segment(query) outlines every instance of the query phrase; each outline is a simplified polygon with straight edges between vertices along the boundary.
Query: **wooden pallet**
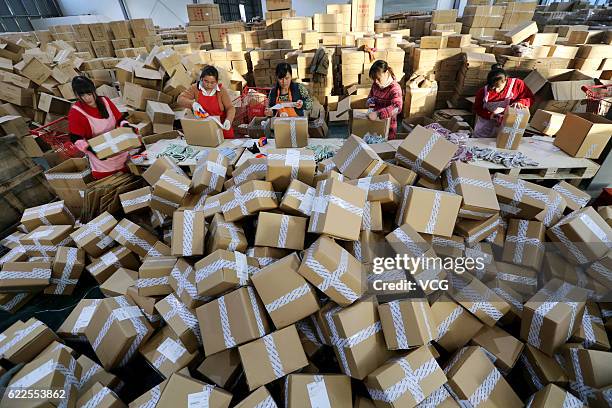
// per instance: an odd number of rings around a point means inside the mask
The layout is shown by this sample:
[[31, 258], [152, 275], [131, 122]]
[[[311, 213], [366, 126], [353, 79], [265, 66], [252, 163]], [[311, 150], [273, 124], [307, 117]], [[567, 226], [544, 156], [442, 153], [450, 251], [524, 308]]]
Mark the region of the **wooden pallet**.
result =
[[[539, 163], [537, 166], [515, 167], [510, 167], [481, 160], [475, 160], [473, 164], [488, 168], [491, 173], [502, 173], [528, 180], [544, 180], [548, 179], [563, 180], [573, 180], [577, 181], [593, 178], [601, 166], [589, 159], [571, 157], [553, 145], [552, 138], [538, 137], [523, 138], [518, 150], [531, 159]], [[490, 139], [468, 139], [468, 145], [490, 148], [496, 148], [495, 138]]]

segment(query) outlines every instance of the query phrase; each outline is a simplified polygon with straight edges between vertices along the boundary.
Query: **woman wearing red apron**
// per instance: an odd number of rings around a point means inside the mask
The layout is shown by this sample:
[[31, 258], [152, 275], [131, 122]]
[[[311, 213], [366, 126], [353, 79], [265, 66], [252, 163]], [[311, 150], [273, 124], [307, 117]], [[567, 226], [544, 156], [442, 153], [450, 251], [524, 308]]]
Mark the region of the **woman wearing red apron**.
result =
[[273, 116], [275, 111], [271, 108], [278, 104], [283, 104], [292, 105], [276, 109], [276, 116], [283, 117], [290, 117], [305, 116], [305, 111], [309, 111], [312, 107], [312, 99], [303, 84], [292, 81], [292, 70], [290, 64], [282, 62], [278, 64], [276, 68], [277, 84], [271, 90], [269, 94], [269, 103], [268, 107], [265, 111], [266, 116]]
[[120, 126], [131, 127], [130, 123], [122, 119], [122, 115], [112, 101], [106, 97], [97, 95], [95, 85], [88, 77], [78, 76], [72, 79], [72, 89], [78, 100], [71, 108], [68, 114], [68, 120], [69, 132], [76, 147], [88, 157], [94, 179], [100, 179], [121, 171], [128, 172], [125, 164], [129, 156], [128, 151], [104, 160], [98, 159], [88, 146], [87, 140], [112, 130]]
[[500, 64], [494, 64], [488, 74], [486, 86], [478, 91], [475, 98], [474, 109], [476, 116], [476, 121], [473, 136], [477, 138], [484, 138], [495, 137], [506, 107], [511, 106], [519, 108], [529, 108], [533, 102], [533, 95], [531, 91], [521, 79], [515, 78], [509, 78]]
[[228, 92], [222, 86], [218, 81], [219, 75], [217, 69], [212, 66], [207, 66], [202, 69], [199, 81], [188, 89], [182, 92], [177, 99], [177, 105], [183, 108], [192, 109], [195, 115], [202, 118], [209, 116], [216, 116], [220, 117], [224, 136], [227, 140], [234, 138], [234, 132], [231, 126], [235, 116], [235, 110]]

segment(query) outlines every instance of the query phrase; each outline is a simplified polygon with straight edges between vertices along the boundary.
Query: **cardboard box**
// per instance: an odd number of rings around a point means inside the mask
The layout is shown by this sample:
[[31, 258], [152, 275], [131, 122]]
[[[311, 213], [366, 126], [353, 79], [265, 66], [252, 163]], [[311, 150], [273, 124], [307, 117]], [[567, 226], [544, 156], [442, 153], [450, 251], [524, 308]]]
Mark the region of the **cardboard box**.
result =
[[258, 180], [251, 180], [239, 186], [235, 187], [222, 197], [221, 204], [223, 215], [226, 221], [237, 221], [247, 216], [253, 215], [260, 211], [275, 209], [278, 206], [272, 185], [272, 183]]
[[[197, 367], [197, 372], [204, 376], [209, 381], [223, 388], [229, 388], [238, 378], [242, 374], [242, 370], [240, 358], [237, 348], [233, 348], [217, 353], [204, 359], [204, 361]], [[264, 386], [258, 390], [265, 390]]]
[[57, 251], [57, 247], [60, 245], [68, 246], [74, 243], [69, 235], [73, 230], [72, 225], [59, 225], [57, 226], [39, 226], [36, 229], [20, 238], [20, 242], [29, 256], [33, 257], [50, 258], [43, 260], [49, 261], [54, 257]]
[[79, 249], [60, 246], [57, 250], [52, 266], [51, 284], [43, 291], [48, 294], [63, 295], [70, 295], [74, 290], [85, 265], [85, 252]]
[[20, 72], [22, 75], [31, 80], [38, 85], [42, 85], [52, 74], [52, 70], [38, 59], [33, 57], [32, 59], [24, 65]]
[[[396, 156], [396, 161], [400, 164], [432, 180], [437, 179], [450, 160], [456, 152], [457, 146], [448, 141], [432, 130], [426, 129], [418, 124], [414, 129], [399, 146]], [[420, 157], [426, 148], [424, 157]]]
[[[566, 202], [568, 209], [569, 207], [572, 211], [576, 211], [586, 206], [592, 198], [589, 194], [584, 191], [579, 189], [565, 181], [561, 181], [556, 185], [551, 188], [562, 195]], [[601, 216], [601, 209], [600, 214]]]
[[350, 121], [349, 123], [350, 127], [349, 131], [351, 135], [354, 135], [362, 138], [369, 134], [369, 135], [382, 137], [386, 139], [388, 136], [390, 123], [391, 119], [389, 118], [372, 120], [367, 117], [368, 113], [367, 109], [352, 109], [350, 112]]
[[276, 148], [293, 148], [306, 147], [308, 144], [308, 122], [307, 118], [300, 117], [296, 118], [274, 118], [273, 124], [275, 141]]
[[188, 406], [207, 405], [211, 408], [228, 408], [232, 399], [232, 394], [226, 391], [179, 373], [174, 373], [170, 378], [160, 397], [158, 402], [160, 406]]
[[252, 275], [259, 272], [259, 266], [256, 260], [252, 257], [248, 257], [241, 252], [222, 249], [217, 249], [195, 264], [195, 279], [198, 295], [202, 297], [208, 297], [217, 296], [230, 290], [248, 284]]
[[74, 216], [66, 206], [63, 200], [55, 202], [25, 209], [20, 221], [30, 232], [42, 225], [69, 225], [74, 223]]
[[[526, 341], [532, 346], [551, 356], [564, 343], [568, 340], [580, 324], [587, 296], [587, 292], [583, 289], [561, 281], [557, 279], [552, 279], [541, 290], [525, 303], [521, 325], [521, 338]], [[543, 318], [535, 318], [536, 314]]]
[[463, 218], [474, 219], [480, 220], [489, 218], [499, 210], [499, 206], [494, 187], [489, 172], [481, 167], [454, 161], [446, 172], [446, 176], [443, 180], [446, 191], [461, 195], [463, 199], [461, 207], [459, 211], [459, 216]]
[[342, 375], [334, 374], [320, 375], [322, 376], [307, 374], [290, 374], [287, 378], [286, 384], [288, 399], [288, 406], [298, 408], [304, 408], [308, 406], [315, 405], [320, 402], [329, 406], [339, 407], [352, 406], [351, 385], [349, 377]]
[[[203, 338], [205, 355], [209, 356], [216, 353], [251, 341], [266, 335], [270, 331], [264, 308], [251, 287], [242, 287], [201, 306], [196, 309], [196, 313], [201, 331], [208, 334]], [[244, 360], [241, 352], [241, 356], [244, 366]]]
[[283, 258], [269, 265], [252, 277], [253, 284], [275, 326], [281, 328], [288, 326], [314, 313], [319, 309], [318, 302], [313, 289], [303, 277], [297, 272], [301, 262], [295, 253]]
[[508, 106], [506, 107], [502, 121], [496, 136], [496, 147], [505, 149], [517, 150], [529, 121], [530, 116], [528, 108], [519, 109]]
[[[530, 219], [534, 217], [545, 209], [548, 201], [548, 195], [550, 191], [545, 187], [511, 176], [496, 173], [493, 179], [493, 182], [502, 214], [510, 214], [518, 218]], [[515, 194], [517, 190], [524, 192], [519, 195]]]
[[591, 113], [568, 113], [565, 118], [561, 127], [557, 133], [554, 144], [573, 157], [580, 157], [596, 159], [600, 156], [603, 150], [612, 136], [612, 121]]
[[438, 338], [438, 331], [429, 304], [423, 299], [407, 300], [394, 301], [377, 306], [387, 346], [390, 350], [407, 349], [417, 346], [425, 345]]
[[279, 214], [260, 212], [258, 216], [258, 221], [255, 239], [255, 245], [298, 250], [304, 249], [304, 241], [307, 222], [306, 218]]
[[164, 103], [172, 103], [173, 98], [171, 96], [156, 90], [146, 88], [130, 82], [125, 82], [123, 90], [123, 99], [127, 105], [140, 110], [145, 110], [147, 101], [151, 100], [154, 101], [158, 101]]
[[504, 262], [509, 262], [539, 270], [544, 256], [544, 247], [545, 227], [542, 222], [513, 219], [509, 219], [503, 254], [502, 258]]
[[0, 289], [4, 292], [25, 292], [30, 291], [35, 292], [43, 289], [49, 285], [52, 274], [51, 262], [33, 262], [6, 262], [2, 267], [2, 271], [0, 271]]
[[589, 76], [575, 70], [567, 71], [557, 74], [555, 70], [548, 74], [534, 70], [524, 79], [525, 83], [534, 94], [535, 98], [534, 103], [529, 109], [533, 112], [538, 109], [543, 109], [560, 113], [571, 112], [584, 97], [584, 93], [581, 88], [584, 86], [594, 85], [594, 80]]
[[451, 353], [466, 345], [483, 326], [479, 320], [469, 313], [464, 313], [465, 309], [462, 306], [455, 302], [445, 294], [432, 304], [431, 308], [432, 314], [438, 325], [438, 338], [436, 341], [442, 348]]
[[274, 188], [283, 192], [287, 187], [292, 179], [297, 179], [307, 184], [312, 184], [316, 166], [313, 153], [307, 149], [269, 149], [267, 156], [267, 167], [266, 180], [271, 182]]
[[290, 0], [271, 0], [266, 3], [266, 8], [268, 11], [272, 11], [290, 9], [292, 8], [292, 1]]
[[142, 143], [138, 135], [130, 128], [120, 127], [88, 140], [90, 146], [96, 154], [98, 158], [103, 159], [114, 156], [120, 153], [125, 152], [140, 147]]
[[281, 210], [289, 214], [308, 217], [311, 215], [313, 202], [315, 195], [315, 189], [300, 181], [295, 179], [292, 179], [279, 206]]
[[176, 258], [169, 256], [164, 256], [145, 259], [138, 269], [138, 279], [135, 286], [139, 296], [159, 296], [171, 294], [172, 289], [169, 283], [169, 276], [176, 263]]
[[535, 408], [544, 408], [548, 406], [558, 406], [565, 403], [577, 406], [583, 406], [583, 402], [569, 392], [557, 385], [553, 384], [548, 384], [538, 391], [533, 395], [532, 406]]
[[546, 135], [551, 136], [555, 136], [561, 127], [563, 123], [565, 118], [565, 114], [559, 113], [538, 109], [531, 119], [530, 124], [532, 127]]
[[143, 257], [147, 256], [151, 252], [155, 253], [153, 247], [158, 241], [156, 237], [144, 228], [132, 222], [127, 219], [123, 219], [117, 224], [115, 226], [109, 234], [110, 237], [120, 244], [126, 247], [140, 256]]
[[361, 264], [343, 248], [328, 237], [321, 237], [309, 247], [297, 272], [326, 294], [335, 302], [343, 306], [348, 306], [360, 298], [363, 294], [364, 289], [362, 279]]
[[363, 209], [366, 199], [366, 193], [357, 187], [342, 182], [335, 179], [329, 179], [318, 182], [312, 209], [312, 214], [309, 225], [308, 232], [313, 232], [327, 234], [340, 239], [351, 240], [357, 240], [362, 222], [363, 213]]
[[381, 173], [385, 167], [384, 163], [368, 144], [367, 144], [360, 138], [352, 134], [345, 142], [341, 148], [332, 159], [344, 176], [354, 179], [365, 176], [373, 176]]
[[188, 308], [186, 304], [182, 303], [175, 295], [171, 293], [155, 304], [155, 309], [161, 316], [176, 337], [189, 353], [197, 353], [198, 348], [202, 346], [202, 336], [194, 312]]
[[[396, 218], [396, 224], [401, 225], [407, 223], [419, 232], [444, 236], [449, 237], [451, 236], [462, 199], [460, 195], [417, 187], [406, 186], [403, 190], [402, 199]], [[431, 203], [432, 207], [426, 206], [422, 206], [424, 202]]]
[[352, 0], [351, 5], [351, 27], [352, 31], [374, 32], [374, 25], [375, 11], [376, 5], [374, 0]]
[[183, 118], [181, 121], [181, 126], [188, 144], [197, 146], [216, 147], [224, 141], [223, 134], [221, 129], [217, 122], [211, 118], [201, 119], [193, 119]]
[[120, 246], [112, 249], [93, 261], [86, 267], [88, 271], [100, 284], [104, 282], [120, 268], [124, 268], [132, 270], [137, 270], [140, 264], [136, 256], [131, 251], [126, 248]]

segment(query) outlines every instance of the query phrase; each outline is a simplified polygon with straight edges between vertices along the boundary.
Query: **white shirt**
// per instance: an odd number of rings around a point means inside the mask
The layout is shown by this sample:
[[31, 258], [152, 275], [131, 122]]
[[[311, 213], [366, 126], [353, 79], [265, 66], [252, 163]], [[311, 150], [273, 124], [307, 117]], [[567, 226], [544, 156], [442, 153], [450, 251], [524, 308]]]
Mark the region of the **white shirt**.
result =
[[198, 87], [204, 96], [212, 96], [216, 94], [216, 92], [220, 91], [219, 85], [217, 84], [214, 89], [213, 89], [210, 91], [208, 91], [203, 87], [198, 84]]

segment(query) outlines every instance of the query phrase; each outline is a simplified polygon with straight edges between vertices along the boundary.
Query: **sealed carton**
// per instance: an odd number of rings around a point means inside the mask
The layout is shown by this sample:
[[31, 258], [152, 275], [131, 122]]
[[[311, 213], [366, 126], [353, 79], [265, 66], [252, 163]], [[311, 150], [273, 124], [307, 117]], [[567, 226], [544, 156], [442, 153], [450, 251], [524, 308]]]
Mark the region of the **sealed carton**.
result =
[[157, 197], [161, 198], [160, 202], [164, 204], [164, 200], [176, 204], [177, 208], [183, 200], [191, 187], [192, 181], [181, 172], [182, 174], [177, 173], [174, 169], [168, 169], [163, 172], [156, 183], [155, 182], [152, 198], [152, 208], [162, 210], [164, 208], [158, 208]]
[[30, 231], [32, 231], [39, 226], [44, 225], [68, 225], [74, 223], [74, 217], [63, 201], [59, 201], [25, 209], [20, 221]]
[[6, 262], [2, 267], [0, 274], [0, 291], [7, 292], [20, 292], [29, 291], [36, 292], [45, 288], [49, 285], [52, 274], [51, 262]]
[[409, 300], [400, 300], [378, 305], [378, 310], [388, 349], [392, 350], [407, 349], [417, 346], [425, 345], [438, 338], [437, 328], [429, 305], [425, 299], [411, 299]]
[[285, 191], [292, 179], [297, 179], [309, 185], [312, 185], [316, 167], [314, 153], [307, 149], [297, 149], [291, 148], [289, 149], [269, 149], [267, 155], [267, 168], [266, 181], [270, 181], [275, 189], [279, 191]]
[[278, 207], [276, 199], [276, 195], [270, 182], [255, 180], [251, 180], [239, 186], [234, 187], [228, 191], [228, 193], [221, 198], [221, 207], [225, 220], [230, 222], [237, 221], [245, 217], [253, 215], [260, 211], [270, 210]]
[[209, 235], [207, 247], [207, 253], [211, 253], [218, 249], [225, 249], [231, 251], [239, 251], [244, 252], [247, 247], [247, 241], [243, 229], [232, 222], [225, 221], [223, 215], [218, 213], [213, 216], [212, 222], [210, 224]]
[[510, 219], [507, 228], [503, 255], [502, 258], [504, 262], [509, 262], [539, 270], [543, 259], [544, 253], [545, 226], [540, 222], [515, 219]]
[[565, 118], [565, 114], [559, 113], [538, 109], [535, 113], [531, 119], [530, 124], [532, 127], [546, 135], [551, 136], [555, 136], [560, 129], [563, 123]]
[[456, 194], [461, 195], [463, 199], [459, 212], [459, 216], [463, 218], [480, 220], [488, 218], [495, 214], [499, 209], [499, 205], [490, 174], [485, 168], [456, 161], [452, 163], [445, 173], [446, 177], [443, 177], [443, 181], [446, 191]]
[[77, 401], [77, 406], [90, 406], [94, 403], [96, 408], [118, 408], [126, 406], [111, 389], [99, 383], [95, 383], [86, 389], [79, 397]]
[[316, 312], [319, 308], [317, 299], [314, 291], [310, 284], [297, 272], [300, 265], [299, 257], [294, 253], [269, 265], [252, 277], [253, 284], [274, 324], [278, 328], [286, 327]]
[[26, 363], [34, 359], [46, 348], [54, 341], [58, 340], [56, 334], [42, 322], [35, 318], [31, 318], [25, 322], [17, 321], [5, 330], [0, 337], [0, 356], [6, 360], [13, 364]]
[[557, 133], [554, 144], [573, 157], [581, 157], [595, 159], [599, 158], [603, 150], [612, 136], [612, 121], [601, 116], [590, 113], [568, 113], [565, 118], [561, 127]]
[[459, 304], [455, 302], [445, 294], [432, 304], [431, 309], [433, 317], [437, 323], [438, 337], [435, 342], [448, 352], [453, 352], [459, 349], [468, 343], [473, 337], [484, 325]]
[[530, 397], [529, 401], [530, 406], [534, 408], [542, 408], [567, 405], [582, 407], [584, 406], [583, 402], [570, 392], [554, 384], [548, 384]]
[[121, 127], [87, 140], [90, 146], [96, 154], [98, 158], [103, 159], [137, 148], [141, 146], [141, 141], [138, 135], [134, 133], [131, 128]]
[[292, 179], [285, 193], [279, 206], [280, 209], [289, 214], [309, 217], [312, 212], [312, 207], [316, 190], [308, 185], [298, 180]]
[[306, 147], [308, 144], [308, 119], [303, 117], [285, 118], [280, 117], [275, 119], [273, 124], [274, 130], [275, 144], [276, 148], [295, 148]]
[[549, 199], [549, 190], [545, 187], [512, 176], [496, 173], [493, 180], [502, 215], [509, 214], [518, 218], [530, 219], [534, 217], [545, 209]]
[[423, 233], [438, 235], [447, 237], [451, 237], [462, 200], [461, 196], [446, 192], [427, 189], [419, 187], [406, 186], [403, 190], [402, 199], [397, 215], [396, 220], [396, 225], [402, 225], [407, 223], [417, 231]]
[[457, 146], [447, 140], [442, 136], [434, 131], [417, 125], [414, 129], [399, 146], [396, 156], [397, 163], [403, 166], [411, 169], [419, 174], [432, 180], [436, 180], [455, 154], [457, 150]]
[[132, 270], [137, 270], [140, 264], [140, 263], [136, 255], [128, 249], [122, 246], [118, 246], [111, 249], [98, 258], [93, 259], [91, 263], [86, 268], [87, 270], [96, 280], [100, 284], [107, 280], [114, 272], [120, 268], [124, 268]]
[[508, 44], [518, 44], [524, 41], [529, 38], [529, 37], [538, 33], [538, 29], [536, 21], [530, 21], [525, 23], [521, 24], [510, 30], [505, 34], [505, 39]]
[[148, 363], [166, 379], [189, 364], [197, 355], [196, 351], [190, 353], [184, 346], [169, 326], [164, 326], [159, 332], [150, 338], [140, 351], [140, 352]]
[[247, 286], [231, 292], [197, 308], [196, 313], [201, 331], [206, 334], [203, 339], [206, 356], [243, 344], [266, 335], [270, 330], [264, 309], [253, 288]]
[[513, 336], [497, 326], [489, 327], [485, 325], [475, 336], [470, 343], [482, 347], [495, 357], [494, 365], [500, 369], [504, 373], [508, 373], [514, 366], [517, 362], [523, 349], [524, 344]]
[[369, 145], [365, 143], [362, 139], [352, 134], [344, 143], [340, 149], [332, 159], [342, 174], [349, 178], [354, 179], [361, 177], [372, 176], [379, 174], [383, 171], [386, 165], [372, 149]]
[[291, 325], [283, 329], [274, 332], [262, 338], [241, 346], [240, 345], [239, 350], [249, 389], [252, 390], [285, 376], [306, 366], [308, 362], [302, 346], [295, 326]]
[[182, 374], [174, 373], [170, 378], [159, 398], [158, 406], [163, 407], [181, 406], [190, 407], [206, 406], [212, 408], [228, 408], [232, 399], [232, 394], [224, 390], [194, 379]]
[[391, 118], [379, 119], [372, 120], [367, 117], [368, 113], [367, 109], [351, 109], [350, 114], [349, 130], [351, 134], [362, 138], [366, 137], [368, 135], [381, 137], [387, 139], [389, 131], [390, 119]]
[[259, 266], [257, 260], [251, 257], [248, 257], [241, 252], [237, 251], [232, 252], [224, 249], [218, 249], [199, 261], [194, 265], [195, 269], [195, 280], [197, 287], [198, 295], [205, 297], [217, 296], [232, 289], [249, 284], [251, 276], [259, 272]]
[[81, 366], [83, 375], [79, 381], [79, 384], [81, 392], [87, 390], [97, 383], [112, 389], [115, 389], [121, 385], [121, 380], [116, 376], [106, 371], [98, 364], [86, 356], [82, 354], [77, 360], [78, 364]]
[[194, 267], [183, 258], [179, 258], [170, 274], [169, 282], [175, 294], [188, 308], [192, 309], [200, 305], [207, 299], [204, 297], [198, 295], [196, 285], [195, 271]]
[[45, 289], [45, 293], [59, 295], [70, 295], [74, 290], [81, 274], [85, 266], [85, 252], [80, 249], [60, 246], [58, 249], [52, 264], [52, 273], [49, 286]]
[[157, 243], [158, 239], [146, 229], [126, 219], [124, 219], [117, 224], [109, 234], [110, 237], [120, 244], [142, 257], [146, 257], [149, 253], [154, 252], [153, 246]]
[[413, 75], [407, 82], [406, 91], [403, 108], [404, 116], [405, 117], [431, 116], [435, 109], [438, 89], [438, 85], [436, 81], [431, 81], [423, 76]]
[[307, 224], [307, 218], [267, 212], [260, 212], [258, 216], [258, 220], [255, 238], [255, 245], [297, 250], [304, 250], [304, 242]]
[[233, 348], [217, 353], [206, 358], [204, 360], [197, 368], [197, 372], [201, 374], [209, 381], [223, 388], [230, 388], [242, 373], [240, 357], [237, 349]]
[[228, 160], [226, 156], [215, 150], [211, 150], [197, 162], [195, 169], [193, 170], [192, 185], [192, 191], [199, 193], [203, 192], [207, 194], [213, 192], [219, 192], [223, 189], [223, 185], [225, 181], [228, 170]]
[[474, 315], [487, 326], [493, 326], [510, 310], [510, 306], [506, 301], [478, 279], [472, 276], [465, 274], [463, 275], [449, 274], [449, 280], [452, 286], [450, 294], [453, 299]]
[[204, 250], [205, 236], [207, 232], [204, 211], [183, 210], [174, 212], [172, 226], [172, 256], [199, 256], [204, 255]]
[[351, 384], [349, 377], [337, 374], [316, 375], [306, 374], [290, 374], [285, 385], [287, 387], [288, 403], [288, 407], [295, 408], [304, 408], [312, 406], [326, 405], [332, 407], [348, 407], [352, 406]]
[[100, 291], [107, 297], [127, 295], [128, 289], [136, 284], [138, 277], [137, 271], [120, 268], [108, 278], [104, 283], [100, 285]]
[[505, 149], [517, 150], [529, 121], [529, 109], [525, 108], [520, 109], [508, 106], [505, 110], [504, 115], [496, 136], [496, 147]]
[[130, 191], [119, 195], [119, 198], [123, 209], [126, 214], [131, 213], [149, 208], [151, 200], [152, 188], [147, 186], [142, 188]]

